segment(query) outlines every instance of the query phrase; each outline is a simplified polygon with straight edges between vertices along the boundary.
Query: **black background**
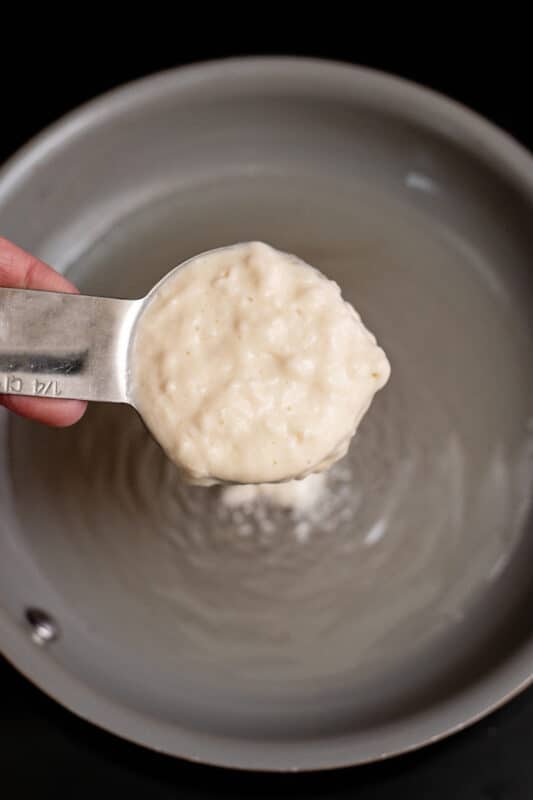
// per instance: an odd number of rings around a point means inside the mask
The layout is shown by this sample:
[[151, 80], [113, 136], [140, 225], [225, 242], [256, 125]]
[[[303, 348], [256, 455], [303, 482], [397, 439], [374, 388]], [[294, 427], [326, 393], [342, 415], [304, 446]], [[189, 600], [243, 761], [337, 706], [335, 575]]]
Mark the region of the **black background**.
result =
[[[276, 35], [257, 37], [262, 15], [274, 16], [274, 8], [255, 9], [254, 21], [239, 34], [231, 23], [222, 29], [206, 7], [202, 25], [167, 20], [157, 26], [138, 19], [142, 32], [131, 33], [131, 18], [111, 28], [103, 14], [87, 23], [88, 9], [78, 9], [76, 21], [65, 11], [60, 28], [52, 36], [50, 22], [37, 21], [28, 7], [25, 20], [0, 19], [0, 163], [39, 130], [77, 105], [114, 86], [152, 72], [184, 63], [229, 55], [266, 54], [314, 55], [364, 64], [395, 73], [434, 88], [479, 111], [533, 150], [533, 64], [528, 43], [520, 37], [526, 23], [514, 16], [510, 26], [496, 19], [497, 31], [487, 38], [487, 13], [466, 30], [462, 17], [453, 18], [447, 31], [442, 24], [451, 15], [433, 5], [414, 21], [402, 12], [402, 27], [382, 9], [382, 23], [370, 33], [356, 18], [327, 25], [334, 8], [323, 8], [324, 20], [318, 19], [320, 34], [309, 34], [309, 11], [301, 25], [288, 32], [283, 18], [276, 18]], [[513, 800], [533, 798], [533, 689], [472, 728], [430, 748], [377, 765], [306, 776], [260, 776], [191, 765], [137, 748], [82, 722], [40, 693], [0, 659], [0, 797], [93, 798], [98, 795], [150, 799], [257, 798], [353, 798], [378, 800], [398, 797], [467, 800]]]

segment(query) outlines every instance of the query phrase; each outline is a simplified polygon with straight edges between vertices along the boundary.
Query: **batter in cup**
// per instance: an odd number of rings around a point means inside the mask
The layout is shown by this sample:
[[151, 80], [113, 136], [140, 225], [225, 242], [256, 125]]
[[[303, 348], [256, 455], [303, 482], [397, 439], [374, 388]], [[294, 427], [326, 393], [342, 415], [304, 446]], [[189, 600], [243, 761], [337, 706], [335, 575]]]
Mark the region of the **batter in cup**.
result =
[[391, 370], [385, 354], [352, 306], [343, 300], [338, 285], [298, 258], [256, 241], [219, 249], [190, 260], [155, 291], [139, 321], [135, 337], [132, 379], [136, 405], [151, 431], [188, 482], [207, 485], [218, 482], [265, 483], [285, 481], [320, 472], [345, 455], [350, 442], [376, 391], [385, 386]]

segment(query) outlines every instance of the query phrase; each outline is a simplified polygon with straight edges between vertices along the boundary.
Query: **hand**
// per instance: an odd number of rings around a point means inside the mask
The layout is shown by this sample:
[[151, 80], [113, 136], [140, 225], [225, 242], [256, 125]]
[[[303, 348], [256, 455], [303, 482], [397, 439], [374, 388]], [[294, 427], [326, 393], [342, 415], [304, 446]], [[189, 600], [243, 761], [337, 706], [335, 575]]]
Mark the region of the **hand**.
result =
[[[76, 287], [49, 266], [0, 236], [0, 287], [32, 289], [72, 293], [78, 293]], [[87, 405], [84, 401], [0, 395], [0, 404], [19, 415], [54, 426], [69, 426], [76, 422], [83, 416]]]

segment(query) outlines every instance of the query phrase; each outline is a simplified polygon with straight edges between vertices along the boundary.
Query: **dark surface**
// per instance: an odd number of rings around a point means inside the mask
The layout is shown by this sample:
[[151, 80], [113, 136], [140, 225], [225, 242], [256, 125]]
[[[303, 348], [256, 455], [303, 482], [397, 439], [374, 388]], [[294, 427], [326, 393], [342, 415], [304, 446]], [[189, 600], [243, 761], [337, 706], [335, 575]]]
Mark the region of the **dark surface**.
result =
[[[270, 776], [236, 773], [191, 765], [148, 752], [110, 736], [74, 717], [34, 688], [0, 658], [0, 797], [71, 797], [81, 800], [95, 796], [164, 799], [281, 797], [385, 799], [398, 797], [467, 800], [518, 800], [533, 797], [533, 689], [525, 693], [503, 709], [459, 735], [416, 753], [372, 766], [307, 776]], [[356, 25], [351, 25], [348, 45], [325, 29], [319, 38], [279, 36], [258, 47], [249, 36], [225, 36], [217, 46], [201, 46], [206, 31], [172, 23], [171, 35], [157, 37], [157, 49], [150, 26], [133, 42], [127, 29], [119, 37], [100, 31], [80, 42], [78, 29], [51, 42], [33, 23], [32, 34], [22, 36], [5, 22], [0, 46], [0, 162], [42, 128], [82, 102], [125, 81], [181, 63], [232, 54], [263, 53], [306, 54], [358, 62], [402, 75], [448, 94], [483, 114], [533, 148], [533, 117], [530, 86], [533, 63], [528, 49], [515, 40], [521, 24], [515, 18], [513, 35], [502, 29], [496, 44], [487, 40], [485, 30], [473, 40], [453, 34], [441, 36], [441, 45], [432, 36], [441, 23], [437, 11], [431, 8], [430, 26], [424, 34], [397, 32], [395, 48], [383, 47]], [[505, 58], [501, 52], [502, 41], [507, 47]]]

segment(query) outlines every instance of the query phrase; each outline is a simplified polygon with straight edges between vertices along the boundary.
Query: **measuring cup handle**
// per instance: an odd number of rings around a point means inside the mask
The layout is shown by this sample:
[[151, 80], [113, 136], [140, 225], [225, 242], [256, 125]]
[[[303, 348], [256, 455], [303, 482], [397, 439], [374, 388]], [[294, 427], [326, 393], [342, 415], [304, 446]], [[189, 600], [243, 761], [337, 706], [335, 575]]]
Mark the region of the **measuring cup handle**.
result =
[[127, 374], [127, 359], [130, 336], [141, 301], [133, 301], [30, 290], [0, 288], [0, 393], [117, 402], [128, 402]]

